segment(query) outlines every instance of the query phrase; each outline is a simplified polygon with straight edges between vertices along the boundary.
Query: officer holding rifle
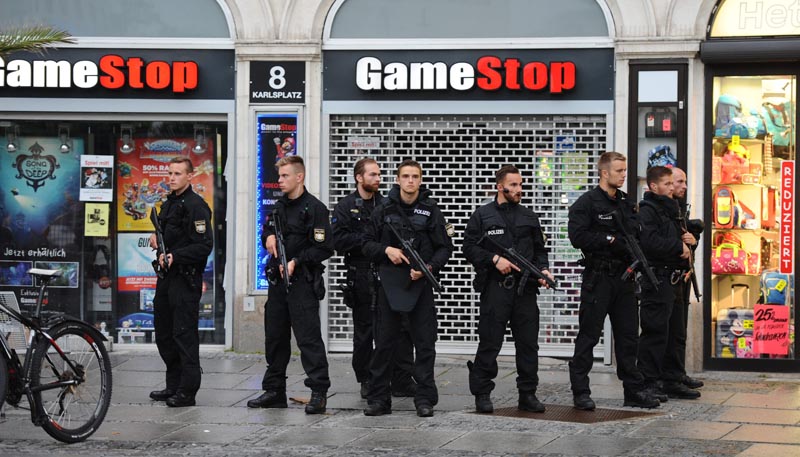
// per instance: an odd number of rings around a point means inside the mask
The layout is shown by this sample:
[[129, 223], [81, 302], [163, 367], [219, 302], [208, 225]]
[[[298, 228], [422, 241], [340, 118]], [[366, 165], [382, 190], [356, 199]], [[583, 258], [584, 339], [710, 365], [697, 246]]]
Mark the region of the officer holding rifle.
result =
[[303, 159], [298, 156], [286, 156], [277, 162], [280, 188], [284, 195], [277, 202], [268, 223], [264, 228], [263, 244], [272, 256], [266, 271], [270, 287], [264, 315], [265, 335], [265, 353], [268, 366], [262, 382], [263, 395], [247, 402], [249, 408], [286, 408], [286, 369], [291, 357], [291, 334], [293, 330], [300, 352], [301, 362], [307, 376], [304, 384], [312, 390], [311, 398], [305, 409], [306, 414], [321, 414], [326, 412], [327, 392], [330, 385], [325, 347], [322, 340], [318, 301], [323, 298], [325, 291], [322, 275], [324, 267], [322, 263], [333, 254], [328, 208], [324, 204], [308, 192], [304, 186], [305, 170]]
[[593, 349], [601, 336], [606, 315], [610, 317], [614, 338], [618, 377], [622, 380], [624, 392], [624, 405], [645, 408], [657, 407], [660, 403], [646, 392], [643, 377], [637, 366], [638, 329], [639, 325], [637, 301], [635, 293], [637, 271], [643, 273], [644, 281], [652, 281], [652, 272], [641, 254], [636, 237], [634, 216], [636, 204], [621, 189], [625, 181], [627, 169], [626, 157], [618, 152], [605, 152], [598, 159], [599, 185], [581, 196], [569, 209], [568, 236], [573, 246], [582, 251], [585, 258], [579, 310], [579, 329], [573, 358], [569, 365], [571, 386], [575, 408], [583, 410], [595, 410], [595, 404], [590, 395], [589, 375], [593, 362]]
[[511, 165], [505, 165], [496, 172], [496, 196], [494, 201], [480, 207], [473, 213], [467, 225], [463, 248], [465, 257], [476, 268], [475, 291], [480, 293], [479, 344], [474, 362], [468, 363], [470, 392], [475, 396], [476, 410], [480, 413], [493, 413], [493, 406], [490, 395], [495, 386], [493, 380], [498, 374], [497, 357], [503, 345], [506, 327], [510, 323], [516, 349], [517, 387], [519, 392], [518, 409], [533, 412], [545, 412], [545, 407], [536, 397], [538, 382], [538, 346], [539, 312], [537, 301], [538, 287], [555, 288], [555, 283], [550, 272], [544, 234], [536, 213], [520, 204], [522, 196], [522, 178], [519, 170]]
[[207, 259], [213, 248], [213, 239], [210, 208], [202, 198], [192, 190], [193, 166], [187, 157], [176, 157], [170, 161], [168, 168], [170, 192], [157, 217], [153, 208], [151, 218], [157, 231], [150, 238], [150, 246], [157, 251], [157, 260], [154, 264], [158, 277], [154, 299], [154, 326], [158, 351], [166, 366], [166, 389], [150, 392], [150, 398], [157, 401], [165, 401], [169, 407], [183, 407], [195, 405], [195, 396], [201, 384], [201, 370], [199, 358], [199, 302], [202, 292], [202, 275]]
[[391, 190], [386, 200], [374, 210], [364, 238], [363, 254], [377, 265], [381, 281], [374, 321], [375, 350], [370, 365], [370, 384], [367, 396], [368, 404], [364, 411], [366, 416], [378, 416], [391, 413], [390, 380], [392, 376], [393, 355], [401, 332], [403, 314], [407, 315], [410, 323], [409, 329], [416, 352], [414, 375], [417, 385], [414, 401], [418, 417], [429, 417], [433, 415], [433, 407], [438, 403], [438, 394], [434, 379], [435, 345], [437, 334], [437, 321], [433, 290], [442, 288], [435, 276], [447, 264], [453, 249], [451, 238], [454, 234], [452, 226], [446, 223], [435, 201], [430, 198], [430, 190], [421, 187], [422, 169], [418, 161], [404, 160], [397, 169], [397, 183]]

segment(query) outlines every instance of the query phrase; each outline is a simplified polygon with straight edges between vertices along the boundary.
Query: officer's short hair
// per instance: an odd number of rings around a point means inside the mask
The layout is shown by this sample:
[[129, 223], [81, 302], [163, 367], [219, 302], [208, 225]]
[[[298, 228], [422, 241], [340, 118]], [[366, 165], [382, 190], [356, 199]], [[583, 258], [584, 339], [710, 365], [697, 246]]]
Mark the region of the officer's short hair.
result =
[[495, 175], [496, 179], [496, 183], [499, 184], [503, 182], [505, 178], [508, 174], [520, 174], [519, 169], [513, 165], [504, 165], [497, 171]]
[[598, 170], [608, 170], [612, 162], [618, 160], [625, 161], [627, 160], [626, 156], [618, 152], [611, 151], [607, 151], [602, 154], [597, 162], [597, 166]]
[[194, 169], [193, 165], [191, 161], [188, 157], [182, 156], [177, 156], [172, 158], [169, 162], [169, 164], [185, 164], [187, 172], [188, 173], [193, 173]]
[[399, 176], [401, 168], [409, 166], [414, 167], [418, 169], [420, 173], [421, 176], [422, 172], [422, 168], [420, 164], [416, 161], [412, 159], [407, 159], [402, 161], [399, 165], [396, 170], [396, 175]]
[[647, 169], [646, 182], [649, 189], [651, 184], [658, 183], [662, 177], [666, 176], [670, 176], [673, 174], [672, 169], [667, 167], [661, 166], [655, 166]]
[[275, 165], [276, 170], [284, 166], [288, 165], [292, 165], [295, 172], [298, 173], [305, 173], [305, 167], [303, 159], [299, 156], [295, 155], [287, 156], [280, 159]]
[[[377, 166], [377, 161], [372, 158], [366, 157], [359, 160], [355, 163], [354, 168], [353, 176], [354, 178], [359, 175], [364, 175], [366, 166], [370, 164], [376, 164]], [[356, 182], [357, 184], [357, 179]]]

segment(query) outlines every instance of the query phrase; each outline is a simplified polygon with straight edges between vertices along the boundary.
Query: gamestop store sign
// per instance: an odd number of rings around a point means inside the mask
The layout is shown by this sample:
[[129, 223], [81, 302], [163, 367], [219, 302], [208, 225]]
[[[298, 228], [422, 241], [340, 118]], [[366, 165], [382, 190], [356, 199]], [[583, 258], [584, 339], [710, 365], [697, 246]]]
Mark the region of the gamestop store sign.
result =
[[535, 50], [513, 50], [461, 50], [457, 51], [429, 50], [397, 51], [327, 51], [324, 56], [324, 99], [329, 100], [589, 100], [611, 100], [613, 93], [613, 49]]
[[233, 51], [217, 50], [133, 50], [127, 49], [116, 52], [105, 50], [61, 49], [52, 51], [43, 56], [19, 53], [0, 58], [0, 97], [137, 98], [231, 99], [233, 95]]

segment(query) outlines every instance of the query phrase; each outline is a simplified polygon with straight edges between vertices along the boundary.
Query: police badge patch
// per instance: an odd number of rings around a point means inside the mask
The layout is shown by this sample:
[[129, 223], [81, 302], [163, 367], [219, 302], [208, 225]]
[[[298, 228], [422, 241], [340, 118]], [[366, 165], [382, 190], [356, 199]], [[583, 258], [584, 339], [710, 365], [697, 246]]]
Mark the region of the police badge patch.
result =
[[314, 232], [314, 240], [317, 242], [324, 242], [325, 240], [325, 230], [323, 229], [316, 229], [315, 227]]
[[446, 232], [448, 236], [452, 238], [455, 234], [455, 230], [453, 225], [451, 223], [447, 223], [445, 226]]
[[198, 221], [194, 221], [194, 224], [196, 232], [200, 234], [204, 234], [206, 231], [206, 224], [205, 220], [196, 220]]

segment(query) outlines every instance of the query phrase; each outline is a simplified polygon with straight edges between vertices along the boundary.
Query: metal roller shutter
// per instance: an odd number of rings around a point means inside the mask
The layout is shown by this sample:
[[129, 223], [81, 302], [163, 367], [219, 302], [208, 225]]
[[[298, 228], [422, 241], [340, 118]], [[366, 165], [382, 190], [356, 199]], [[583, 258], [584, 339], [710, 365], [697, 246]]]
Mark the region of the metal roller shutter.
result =
[[[473, 210], [493, 195], [494, 173], [502, 164], [514, 164], [522, 170], [525, 190], [523, 202], [538, 213], [547, 235], [552, 271], [561, 285], [559, 292], [543, 291], [538, 300], [541, 313], [539, 336], [541, 356], [572, 356], [573, 341], [577, 333], [581, 267], [576, 264], [581, 254], [570, 246], [566, 231], [568, 207], [577, 197], [597, 183], [595, 161], [606, 148], [606, 119], [604, 115], [568, 116], [523, 116], [331, 115], [329, 125], [330, 207], [354, 189], [352, 166], [360, 157], [371, 156], [380, 163], [383, 174], [382, 192], [386, 192], [394, 180], [395, 167], [405, 158], [413, 158], [423, 165], [423, 184], [431, 189], [446, 218], [456, 229], [456, 250], [441, 279], [446, 291], [437, 298], [439, 322], [439, 352], [473, 354], [477, 346], [478, 296], [472, 289], [473, 270], [460, 253], [462, 234]], [[344, 272], [341, 255], [330, 260], [328, 305], [329, 346], [331, 351], [350, 351], [352, 335], [351, 315], [335, 286], [343, 281]], [[369, 137], [379, 141], [379, 147], [362, 150], [350, 148], [351, 140]], [[597, 358], [603, 355], [604, 337], [594, 351]], [[513, 354], [513, 345], [505, 345], [503, 354]], [[507, 342], [514, 341], [508, 331]]]

